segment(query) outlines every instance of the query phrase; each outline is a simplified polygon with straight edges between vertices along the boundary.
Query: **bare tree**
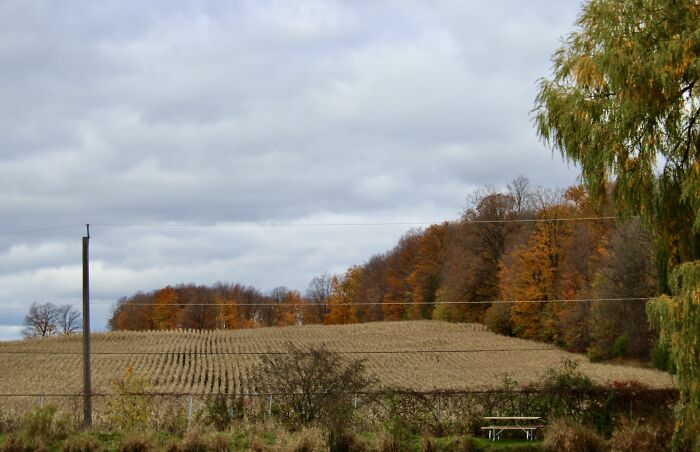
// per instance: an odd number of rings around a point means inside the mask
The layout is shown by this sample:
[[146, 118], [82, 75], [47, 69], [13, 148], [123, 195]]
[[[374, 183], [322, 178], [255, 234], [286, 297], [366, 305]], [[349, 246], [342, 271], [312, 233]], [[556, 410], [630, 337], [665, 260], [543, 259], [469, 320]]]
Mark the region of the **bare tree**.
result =
[[57, 322], [59, 318], [58, 308], [53, 303], [37, 304], [35, 301], [30, 307], [29, 311], [24, 320], [24, 329], [22, 333], [26, 337], [32, 337], [39, 336], [43, 337], [58, 334]]
[[534, 202], [534, 193], [529, 180], [526, 176], [520, 175], [515, 177], [512, 181], [507, 184], [508, 194], [514, 199], [516, 212], [519, 213], [532, 209]]
[[329, 311], [329, 304], [331, 296], [331, 284], [332, 278], [326, 271], [324, 273], [312, 279], [306, 291], [306, 298], [308, 302], [314, 308], [309, 319], [304, 319], [308, 323], [323, 323], [324, 319]]
[[57, 308], [57, 326], [60, 333], [66, 335], [78, 332], [81, 328], [82, 319], [80, 313], [71, 306], [69, 305], [63, 305]]
[[81, 316], [74, 308], [69, 305], [65, 305], [57, 306], [51, 303], [39, 304], [35, 302], [31, 306], [28, 313], [25, 317], [23, 334], [25, 337], [48, 336], [64, 334], [71, 334], [76, 332], [80, 329], [81, 321]]

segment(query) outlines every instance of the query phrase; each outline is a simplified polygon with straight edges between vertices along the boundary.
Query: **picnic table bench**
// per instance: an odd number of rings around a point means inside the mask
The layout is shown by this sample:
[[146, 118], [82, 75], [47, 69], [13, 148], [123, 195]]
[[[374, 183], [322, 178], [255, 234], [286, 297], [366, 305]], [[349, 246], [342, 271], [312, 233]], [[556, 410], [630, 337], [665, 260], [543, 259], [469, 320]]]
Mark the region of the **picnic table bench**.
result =
[[526, 433], [526, 440], [534, 440], [535, 430], [544, 427], [537, 422], [541, 420], [541, 417], [527, 416], [491, 416], [482, 418], [486, 421], [491, 421], [491, 425], [481, 427], [482, 430], [488, 430], [490, 440], [495, 441], [499, 439], [501, 434], [505, 431], [512, 430], [520, 430]]

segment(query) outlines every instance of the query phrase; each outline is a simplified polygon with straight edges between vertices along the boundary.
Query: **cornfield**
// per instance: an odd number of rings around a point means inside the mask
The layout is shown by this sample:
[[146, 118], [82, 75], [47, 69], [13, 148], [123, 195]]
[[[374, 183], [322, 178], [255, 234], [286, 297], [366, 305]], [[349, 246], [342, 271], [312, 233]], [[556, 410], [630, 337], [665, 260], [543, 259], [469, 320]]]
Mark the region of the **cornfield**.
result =
[[[289, 342], [301, 348], [324, 346], [330, 350], [341, 352], [350, 357], [366, 359], [368, 371], [379, 379], [379, 385], [414, 390], [442, 390], [487, 389], [500, 387], [506, 375], [522, 384], [535, 382], [545, 369], [559, 366], [563, 358], [579, 359], [581, 370], [596, 382], [637, 381], [653, 388], [673, 387], [672, 377], [664, 372], [628, 366], [590, 363], [585, 357], [568, 353], [546, 344], [501, 336], [487, 331], [481, 325], [448, 323], [435, 321], [404, 321], [332, 326], [315, 325], [244, 330], [130, 332], [97, 333], [92, 336], [92, 359], [93, 391], [97, 393], [113, 393], [112, 381], [122, 375], [127, 368], [148, 381], [150, 393], [254, 393], [256, 389], [251, 377], [251, 368], [259, 362], [261, 353], [286, 351]], [[79, 394], [82, 389], [82, 345], [80, 336], [65, 336], [0, 343], [0, 394]]]

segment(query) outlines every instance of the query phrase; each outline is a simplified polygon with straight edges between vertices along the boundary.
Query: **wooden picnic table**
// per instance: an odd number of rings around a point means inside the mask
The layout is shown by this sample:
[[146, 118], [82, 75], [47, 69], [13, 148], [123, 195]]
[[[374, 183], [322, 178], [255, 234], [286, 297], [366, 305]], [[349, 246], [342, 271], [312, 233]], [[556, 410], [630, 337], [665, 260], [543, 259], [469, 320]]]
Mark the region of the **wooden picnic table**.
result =
[[[498, 440], [503, 432], [509, 430], [520, 430], [526, 433], [526, 440], [534, 440], [534, 434], [536, 429], [544, 427], [543, 425], [535, 424], [535, 422], [541, 420], [541, 417], [533, 416], [490, 416], [482, 418], [486, 421], [493, 421], [491, 425], [481, 427], [482, 430], [488, 430], [489, 434], [489, 438], [492, 442]], [[499, 422], [507, 422], [510, 424], [499, 424]]]

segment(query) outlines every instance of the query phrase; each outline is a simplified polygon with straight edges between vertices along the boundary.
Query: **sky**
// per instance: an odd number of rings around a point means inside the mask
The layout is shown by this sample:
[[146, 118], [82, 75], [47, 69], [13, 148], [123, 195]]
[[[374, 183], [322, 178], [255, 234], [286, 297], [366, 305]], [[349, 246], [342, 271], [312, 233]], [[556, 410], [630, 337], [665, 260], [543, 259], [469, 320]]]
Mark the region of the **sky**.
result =
[[239, 282], [266, 291], [281, 285], [304, 292], [313, 276], [345, 270], [391, 248], [409, 228], [458, 218], [470, 193], [486, 185], [503, 187], [517, 175], [526, 175], [533, 185], [555, 188], [577, 183], [578, 170], [538, 140], [531, 116], [538, 80], [551, 74], [550, 57], [573, 26], [580, 7], [579, 1], [361, 0], [104, 1], [0, 0], [0, 341], [20, 337], [22, 320], [32, 302], [81, 305], [81, 238], [90, 222], [92, 330], [105, 330], [114, 303], [121, 297], [179, 283]]

